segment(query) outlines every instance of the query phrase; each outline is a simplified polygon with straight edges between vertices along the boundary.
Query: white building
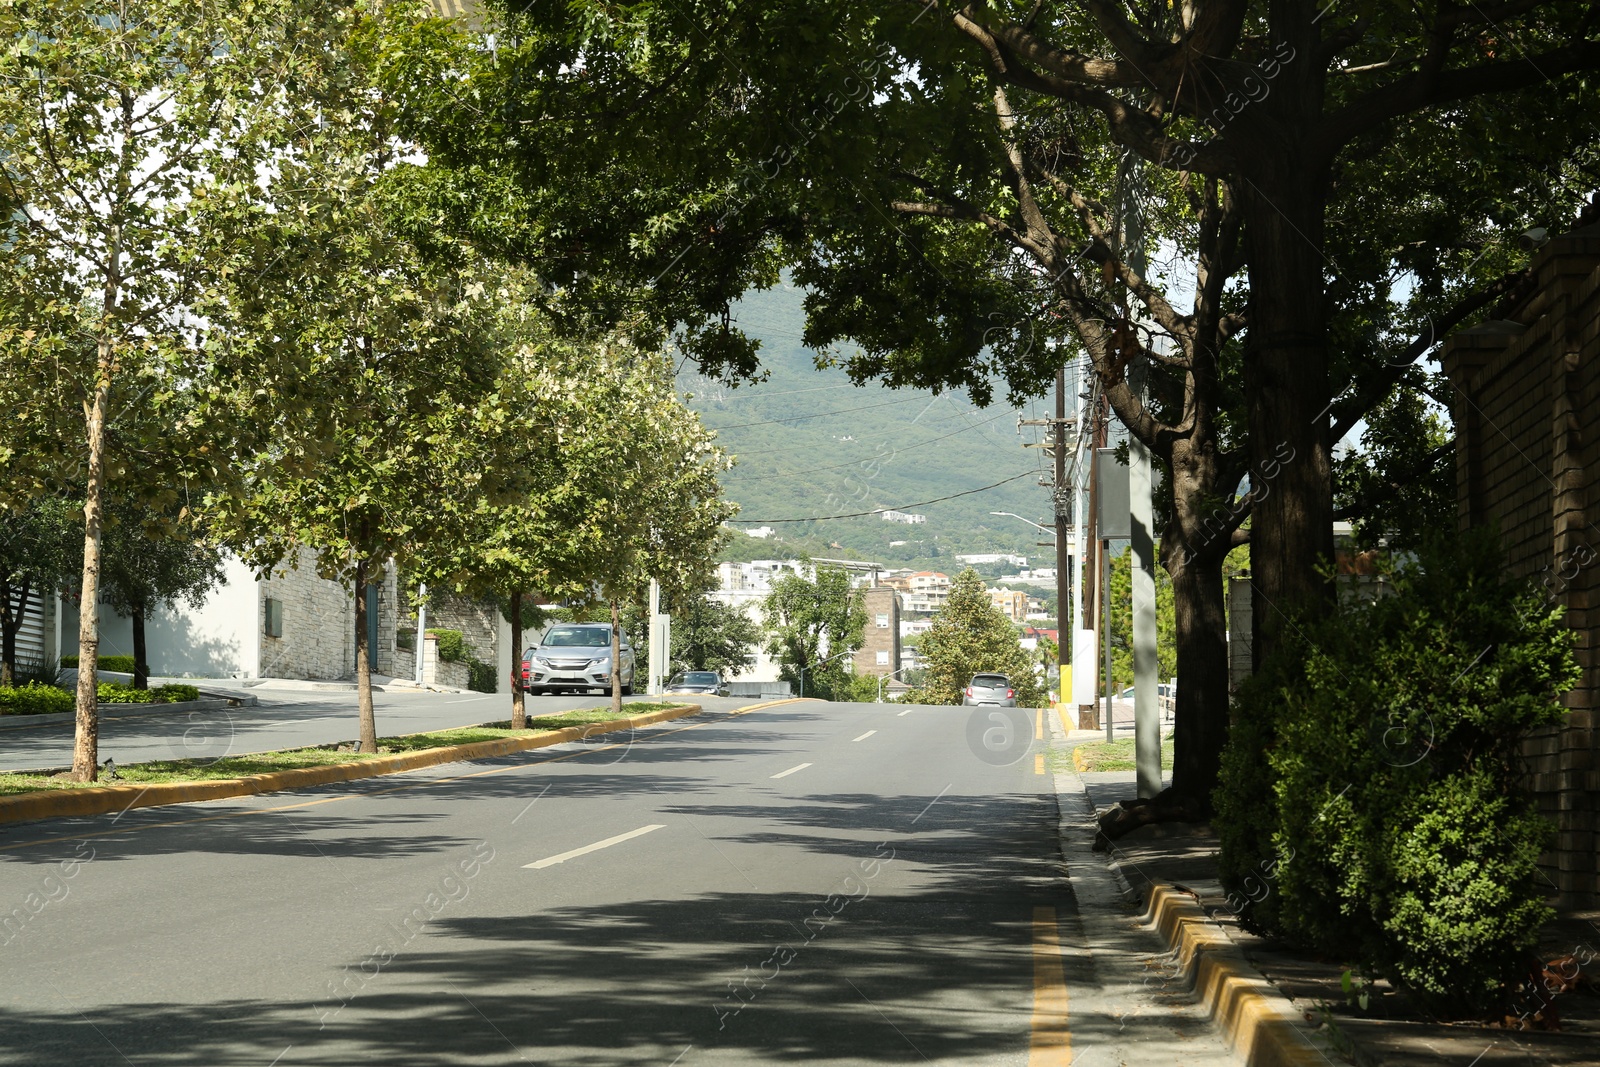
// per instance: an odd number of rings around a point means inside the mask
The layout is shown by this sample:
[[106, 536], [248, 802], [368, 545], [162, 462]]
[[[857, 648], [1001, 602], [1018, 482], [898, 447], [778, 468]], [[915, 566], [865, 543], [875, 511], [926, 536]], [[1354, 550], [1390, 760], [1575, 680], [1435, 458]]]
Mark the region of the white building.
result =
[[1005, 563], [1019, 567], [1027, 567], [1027, 560], [1025, 556], [1001, 553], [980, 553], [978, 554], [958, 554], [954, 557], [960, 562], [973, 566]]
[[926, 516], [922, 514], [906, 513], [894, 510], [886, 510], [880, 513], [883, 521], [890, 522], [899, 522], [909, 524], [925, 524]]
[[743, 531], [746, 535], [752, 538], [767, 539], [776, 533], [775, 528], [768, 526], [762, 526], [755, 528], [748, 528]]

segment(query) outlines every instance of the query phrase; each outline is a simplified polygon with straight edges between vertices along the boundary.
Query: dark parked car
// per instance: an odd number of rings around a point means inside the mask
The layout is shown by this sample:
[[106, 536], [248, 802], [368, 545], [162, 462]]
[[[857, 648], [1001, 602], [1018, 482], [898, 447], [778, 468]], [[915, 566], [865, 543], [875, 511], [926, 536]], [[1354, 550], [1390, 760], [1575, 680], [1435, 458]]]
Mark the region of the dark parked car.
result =
[[714, 671], [688, 671], [674, 674], [666, 685], [664, 692], [670, 694], [715, 695], [726, 695], [726, 690], [720, 675]]
[[[597, 688], [608, 691], [611, 684], [611, 626], [607, 624], [558, 624], [548, 629], [540, 644], [525, 651], [522, 663], [522, 683], [525, 691], [533, 695], [564, 690], [584, 691]], [[622, 695], [631, 695], [633, 690], [634, 653], [625, 634], [620, 639], [620, 678]]]
[[974, 706], [987, 705], [1005, 707], [1016, 707], [1015, 692], [1007, 676], [1000, 674], [975, 674], [964, 691], [963, 706]]

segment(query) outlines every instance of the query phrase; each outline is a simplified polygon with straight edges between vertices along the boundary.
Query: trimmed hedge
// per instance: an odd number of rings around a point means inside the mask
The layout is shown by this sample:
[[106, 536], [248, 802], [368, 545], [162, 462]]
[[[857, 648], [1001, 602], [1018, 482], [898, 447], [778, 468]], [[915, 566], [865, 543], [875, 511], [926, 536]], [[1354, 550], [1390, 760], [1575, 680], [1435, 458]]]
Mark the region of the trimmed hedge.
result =
[[97, 684], [97, 698], [100, 703], [132, 704], [137, 703], [170, 703], [199, 699], [199, 692], [196, 686], [179, 683], [168, 684], [146, 690], [139, 690], [130, 685], [118, 682], [102, 681]]
[[465, 641], [464, 632], [456, 630], [429, 630], [437, 639], [438, 657], [441, 661], [455, 663], [467, 663], [470, 659], [470, 654]]
[[23, 715], [69, 713], [75, 711], [75, 696], [72, 692], [52, 685], [31, 682], [23, 685], [12, 687], [0, 686], [0, 714]]
[[1290, 628], [1281, 651], [1240, 690], [1216, 801], [1223, 881], [1255, 926], [1403, 985], [1438, 1016], [1481, 1016], [1501, 1010], [1542, 925], [1551, 917], [1536, 860], [1553, 833], [1524, 790], [1517, 753], [1528, 732], [1564, 718], [1559, 698], [1578, 679], [1573, 634], [1552, 602], [1502, 575], [1499, 549], [1490, 538], [1474, 535], [1450, 545], [1431, 546], [1394, 578], [1394, 595], [1333, 610]]
[[[108, 655], [99, 657], [97, 670], [121, 673], [135, 673], [135, 661], [132, 655]], [[79, 656], [75, 655], [61, 656], [61, 666], [65, 668], [75, 668], [79, 666]]]

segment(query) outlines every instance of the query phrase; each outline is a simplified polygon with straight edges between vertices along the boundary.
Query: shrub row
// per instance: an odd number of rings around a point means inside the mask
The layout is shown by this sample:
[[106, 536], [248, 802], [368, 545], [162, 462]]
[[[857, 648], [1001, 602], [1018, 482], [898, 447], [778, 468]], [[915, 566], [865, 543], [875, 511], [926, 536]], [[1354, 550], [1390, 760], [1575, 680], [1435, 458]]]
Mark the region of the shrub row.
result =
[[69, 713], [75, 709], [75, 697], [73, 693], [56, 686], [34, 682], [30, 682], [19, 686], [0, 686], [0, 714], [23, 715]]
[[[135, 661], [132, 655], [108, 655], [99, 657], [97, 670], [102, 671], [125, 673], [135, 673]], [[75, 668], [79, 666], [79, 655], [63, 655], [61, 659], [61, 666], [65, 668]]]
[[196, 686], [180, 683], [172, 683], [145, 690], [139, 690], [130, 685], [118, 682], [102, 681], [97, 684], [97, 695], [99, 703], [170, 703], [199, 699], [199, 690]]
[[1503, 577], [1498, 547], [1486, 537], [1470, 536], [1457, 543], [1430, 547], [1394, 576], [1394, 595], [1337, 608], [1288, 628], [1280, 651], [1240, 689], [1216, 802], [1223, 882], [1254, 926], [1403, 985], [1438, 1016], [1479, 1016], [1503, 1010], [1508, 991], [1550, 915], [1536, 861], [1553, 833], [1522, 786], [1520, 743], [1531, 731], [1563, 719], [1560, 695], [1578, 680], [1572, 633], [1551, 601]]

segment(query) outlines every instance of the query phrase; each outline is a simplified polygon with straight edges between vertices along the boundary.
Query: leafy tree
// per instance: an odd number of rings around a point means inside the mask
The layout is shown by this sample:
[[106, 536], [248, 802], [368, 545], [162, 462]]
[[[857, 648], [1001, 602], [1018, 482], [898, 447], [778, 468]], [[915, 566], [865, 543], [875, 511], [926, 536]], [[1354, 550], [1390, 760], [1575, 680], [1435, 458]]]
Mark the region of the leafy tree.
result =
[[932, 704], [960, 704], [969, 681], [977, 673], [1001, 673], [1008, 677], [1016, 693], [1016, 703], [1022, 707], [1041, 707], [1047, 699], [1034, 668], [1034, 656], [1020, 646], [1018, 628], [997, 608], [993, 606], [980, 576], [969, 567], [954, 578], [947, 603], [934, 617], [931, 629], [924, 635], [920, 647], [926, 670], [919, 689], [909, 699]]
[[56, 596], [82, 567], [77, 557], [83, 543], [75, 519], [76, 504], [60, 497], [45, 496], [34, 499], [24, 511], [0, 514], [0, 642], [0, 685], [12, 685], [16, 670], [16, 637], [30, 602]]
[[748, 669], [755, 661], [753, 650], [761, 643], [761, 629], [742, 608], [703, 596], [688, 597], [672, 616], [671, 642], [672, 646], [671, 671], [708, 670], [731, 674]]
[[[85, 487], [81, 603], [92, 606], [100, 598], [102, 525], [108, 486], [124, 479], [129, 455], [158, 434], [164, 464], [140, 470], [142, 482], [165, 494], [178, 485], [221, 485], [230, 448], [218, 443], [242, 421], [195, 417], [195, 395], [219, 407], [249, 379], [215, 373], [221, 349], [246, 342], [223, 336], [218, 299], [226, 278], [249, 263], [257, 248], [235, 239], [266, 196], [262, 179], [292, 117], [288, 99], [293, 49], [286, 46], [289, 0], [237, 5], [207, 0], [129, 0], [113, 8], [87, 0], [6, 5], [0, 11], [0, 34], [10, 44], [0, 59], [0, 108], [8, 117], [0, 132], [0, 198], [10, 208], [0, 289], [7, 359], [1, 382], [21, 423], [8, 457], [39, 487], [51, 480]], [[95, 674], [99, 643], [96, 611], [80, 613], [80, 667], [73, 777], [83, 782], [96, 777], [98, 725]], [[113, 430], [121, 427], [124, 451], [109, 448]], [[82, 424], [69, 436], [68, 413], [82, 412]]]
[[[1484, 312], [1521, 264], [1502, 232], [1541, 219], [1569, 217], [1588, 184], [1593, 86], [1577, 74], [1600, 66], [1600, 47], [1584, 7], [1554, 0], [1496, 7], [1285, 4], [1037, 3], [838, 5], [775, 2], [750, 11], [693, 3], [542, 5], [513, 1], [501, 43], [465, 67], [411, 39], [390, 74], [413, 85], [414, 115], [432, 153], [427, 188], [451, 223], [535, 264], [562, 309], [613, 317], [644, 304], [652, 327], [680, 326], [683, 342], [712, 371], [753, 374], [758, 356], [727, 310], [747, 286], [771, 284], [785, 261], [811, 290], [809, 343], [851, 338], [864, 348], [852, 372], [892, 383], [965, 387], [986, 398], [997, 376], [1016, 393], [1036, 392], [1056, 370], [1050, 340], [1071, 336], [1091, 358], [1109, 407], [1169, 470], [1162, 562], [1173, 576], [1180, 691], [1174, 783], [1162, 811], [1203, 812], [1228, 721], [1221, 565], [1232, 545], [1254, 538], [1258, 636], [1266, 653], [1294, 605], [1327, 599], [1316, 561], [1332, 551], [1332, 447], [1445, 331]], [[1158, 236], [1178, 259], [1149, 263]]]
[[795, 684], [797, 696], [814, 695], [830, 700], [850, 686], [844, 663], [849, 654], [862, 646], [867, 619], [863, 591], [851, 589], [848, 573], [839, 568], [817, 567], [812, 578], [787, 573], [772, 583], [772, 589], [763, 602], [762, 610], [767, 632], [767, 651], [779, 661], [781, 678]]
[[1450, 534], [1456, 526], [1455, 437], [1446, 419], [1430, 401], [1429, 391], [1397, 390], [1368, 413], [1360, 447], [1336, 459], [1336, 516], [1353, 520], [1357, 543], [1366, 548], [1376, 547], [1381, 539], [1392, 548], [1414, 550], [1429, 540]]
[[131, 620], [134, 665], [133, 688], [147, 690], [149, 674], [145, 628], [149, 612], [184, 600], [197, 608], [223, 578], [221, 549], [175, 523], [173, 517], [154, 512], [136, 501], [116, 500], [108, 507], [103, 546], [105, 603]]
[[409, 149], [396, 130], [398, 102], [374, 88], [369, 43], [383, 20], [413, 17], [409, 8], [384, 6], [374, 14], [337, 7], [308, 22], [302, 36], [318, 45], [297, 79], [300, 124], [294, 151], [274, 160], [280, 190], [278, 210], [257, 220], [253, 238], [279, 253], [262, 270], [236, 278], [229, 295], [233, 323], [248, 335], [275, 339], [257, 363], [258, 422], [272, 442], [247, 470], [245, 491], [209, 500], [218, 527], [244, 558], [263, 568], [276, 565], [301, 546], [314, 550], [319, 575], [348, 584], [353, 592], [361, 750], [376, 751], [366, 592], [373, 575], [392, 559], [403, 565], [431, 541], [448, 536], [446, 500], [486, 490], [467, 455], [480, 406], [498, 404], [494, 275], [481, 258], [458, 242], [432, 239], [389, 188]]

